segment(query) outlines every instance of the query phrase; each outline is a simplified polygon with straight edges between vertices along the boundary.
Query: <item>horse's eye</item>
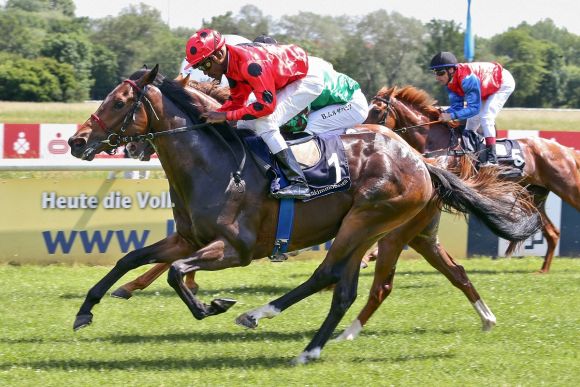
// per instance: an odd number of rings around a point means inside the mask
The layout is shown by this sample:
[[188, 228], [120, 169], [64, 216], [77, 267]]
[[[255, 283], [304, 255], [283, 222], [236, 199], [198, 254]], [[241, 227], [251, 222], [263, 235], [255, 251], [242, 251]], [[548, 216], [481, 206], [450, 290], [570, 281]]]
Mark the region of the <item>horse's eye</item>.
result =
[[114, 109], [119, 110], [123, 108], [125, 104], [124, 103], [123, 101], [118, 101], [113, 105]]

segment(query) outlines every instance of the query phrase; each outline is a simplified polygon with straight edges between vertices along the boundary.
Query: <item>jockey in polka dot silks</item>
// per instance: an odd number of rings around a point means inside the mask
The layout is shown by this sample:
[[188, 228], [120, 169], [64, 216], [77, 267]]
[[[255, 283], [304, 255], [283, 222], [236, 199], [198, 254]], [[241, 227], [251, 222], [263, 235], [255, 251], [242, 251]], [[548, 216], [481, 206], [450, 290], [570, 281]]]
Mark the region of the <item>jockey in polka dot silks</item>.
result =
[[[206, 122], [240, 121], [238, 127], [251, 128], [264, 140], [280, 166], [290, 185], [275, 192], [273, 197], [306, 199], [311, 195], [300, 166], [281, 135], [279, 128], [304, 110], [310, 108], [306, 130], [315, 133], [334, 128], [347, 128], [363, 122], [367, 115], [368, 105], [357, 82], [333, 70], [332, 65], [318, 58], [309, 57], [303, 49], [295, 45], [287, 45], [256, 43], [231, 46], [226, 44], [220, 33], [211, 29], [201, 29], [190, 37], [186, 46], [186, 60], [192, 65], [217, 80], [224, 74], [229, 81], [231, 97], [220, 109], [206, 113]], [[249, 103], [248, 98], [252, 92], [256, 99]]]

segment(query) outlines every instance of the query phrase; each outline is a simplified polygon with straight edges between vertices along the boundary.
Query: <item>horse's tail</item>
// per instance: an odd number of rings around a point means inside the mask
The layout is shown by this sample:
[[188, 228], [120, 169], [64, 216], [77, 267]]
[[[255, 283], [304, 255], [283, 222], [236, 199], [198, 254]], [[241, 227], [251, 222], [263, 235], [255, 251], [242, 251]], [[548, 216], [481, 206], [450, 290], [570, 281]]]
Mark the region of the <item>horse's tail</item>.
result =
[[425, 164], [431, 176], [438, 200], [441, 206], [445, 210], [453, 212], [471, 213], [481, 220], [497, 235], [510, 241], [523, 241], [541, 229], [542, 224], [540, 215], [533, 203], [532, 198], [524, 188], [515, 182], [503, 181], [497, 178], [497, 173], [492, 171], [481, 171], [472, 178], [463, 180], [452, 173], [429, 164]]

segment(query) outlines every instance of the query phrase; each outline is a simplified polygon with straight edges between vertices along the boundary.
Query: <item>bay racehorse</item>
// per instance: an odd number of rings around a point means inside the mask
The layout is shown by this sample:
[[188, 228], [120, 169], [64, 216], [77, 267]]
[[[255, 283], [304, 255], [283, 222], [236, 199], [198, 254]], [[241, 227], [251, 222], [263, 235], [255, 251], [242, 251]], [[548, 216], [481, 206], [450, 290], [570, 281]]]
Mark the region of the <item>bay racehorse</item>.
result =
[[[542, 231], [547, 243], [547, 251], [539, 273], [548, 273], [553, 259], [555, 250], [560, 236], [560, 232], [546, 214], [545, 203], [548, 193], [552, 192], [580, 212], [580, 151], [561, 145], [555, 141], [537, 137], [516, 139], [521, 149], [521, 157], [525, 162], [522, 178], [516, 179], [533, 194], [535, 203], [542, 217], [543, 225]], [[382, 88], [372, 100], [367, 123], [383, 124], [393, 129], [415, 149], [427, 156], [444, 156], [445, 162], [454, 164], [457, 158], [464, 158], [453, 151], [454, 147], [461, 147], [455, 139], [461, 138], [458, 128], [454, 129], [443, 123], [437, 122], [440, 112], [433, 99], [424, 91], [411, 86], [401, 87]], [[516, 249], [513, 243], [507, 249], [508, 256]], [[428, 122], [436, 122], [430, 125], [422, 125]], [[401, 130], [411, 126], [415, 127]]]
[[[167, 280], [197, 320], [225, 312], [236, 302], [229, 299], [216, 299], [206, 305], [184, 285], [183, 276], [190, 271], [219, 270], [248, 264], [271, 253], [275, 239], [276, 218], [279, 202], [269, 196], [270, 182], [257, 162], [247, 156], [247, 150], [228, 124], [205, 124], [200, 121], [200, 103], [178, 83], [160, 75], [156, 66], [151, 70], [140, 70], [111, 91], [100, 106], [68, 141], [74, 157], [90, 161], [100, 152], [111, 152], [119, 146], [132, 141], [147, 139], [152, 141], [168, 180], [177, 232], [158, 242], [131, 252], [122, 257], [108, 273], [90, 289], [76, 317], [73, 328], [77, 330], [90, 324], [93, 318], [92, 310], [114, 283], [130, 270], [149, 263], [171, 263]], [[358, 275], [363, 254], [377, 240], [411, 221], [425, 209], [443, 206], [463, 212], [473, 212], [498, 234], [510, 240], [523, 240], [539, 229], [540, 219], [520, 186], [492, 179], [478, 185], [432, 165], [391, 132], [361, 128], [356, 133], [339, 136], [347, 157], [351, 180], [350, 189], [309, 201], [296, 203], [292, 240], [288, 249], [293, 250], [321, 243], [335, 237], [334, 242], [323, 261], [310, 278], [290, 292], [262, 307], [243, 314], [236, 319], [237, 324], [254, 328], [261, 317], [271, 318], [294, 304], [331, 284], [335, 285], [330, 311], [317, 333], [295, 361], [301, 363], [318, 358], [323, 347], [356, 297]]]
[[[440, 272], [456, 287], [461, 290], [474, 308], [482, 322], [482, 331], [490, 331], [496, 325], [496, 317], [481, 297], [468, 277], [463, 267], [456, 263], [453, 259], [439, 243], [437, 236], [437, 229], [440, 217], [440, 211], [435, 205], [424, 209], [411, 221], [388, 234], [379, 243], [382, 247], [382, 257], [375, 266], [375, 279], [370, 291], [369, 304], [363, 310], [350, 328], [340, 335], [339, 339], [354, 339], [374, 312], [392, 291], [394, 268], [401, 252], [406, 244], [422, 254], [429, 263]], [[146, 288], [169, 268], [169, 264], [161, 263], [155, 265], [146, 272], [129, 282], [124, 284], [110, 294], [114, 297], [129, 299], [135, 290], [142, 290]], [[215, 109], [229, 97], [229, 89], [218, 87], [210, 83], [190, 81], [186, 79], [178, 79], [182, 84], [197, 96], [199, 90], [208, 96], [208, 101], [201, 106], [208, 106]], [[131, 148], [130, 153], [134, 158], [148, 159], [154, 151], [153, 145], [146, 143], [131, 143], [126, 146]], [[193, 292], [197, 292], [198, 286], [194, 279], [195, 272], [189, 272], [185, 277], [185, 284]], [[375, 125], [367, 128], [375, 130], [388, 130]], [[466, 163], [461, 167], [469, 168], [472, 164]], [[379, 253], [375, 250], [371, 255], [375, 256]], [[465, 174], [471, 174], [468, 170]]]

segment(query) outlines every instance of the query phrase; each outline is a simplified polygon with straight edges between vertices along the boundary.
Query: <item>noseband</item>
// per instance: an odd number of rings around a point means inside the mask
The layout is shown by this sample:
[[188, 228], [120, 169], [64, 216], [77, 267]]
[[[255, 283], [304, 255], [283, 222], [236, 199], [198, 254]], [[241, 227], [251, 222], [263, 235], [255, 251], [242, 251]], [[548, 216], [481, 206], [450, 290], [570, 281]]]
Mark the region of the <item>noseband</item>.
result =
[[96, 122], [108, 135], [107, 139], [100, 142], [106, 144], [112, 148], [111, 153], [114, 153], [119, 146], [135, 140], [140, 137], [140, 141], [147, 139], [153, 139], [151, 131], [144, 135], [132, 136], [124, 136], [125, 133], [130, 124], [135, 121], [135, 116], [144, 101], [146, 102], [156, 119], [159, 119], [150, 100], [146, 95], [148, 90], [149, 85], [147, 85], [143, 88], [140, 88], [133, 80], [127, 79], [122, 82], [129, 84], [137, 95], [135, 102], [129, 112], [125, 115], [120, 129], [120, 133], [117, 133], [108, 127], [100, 117], [93, 113], [90, 117], [92, 121]]

